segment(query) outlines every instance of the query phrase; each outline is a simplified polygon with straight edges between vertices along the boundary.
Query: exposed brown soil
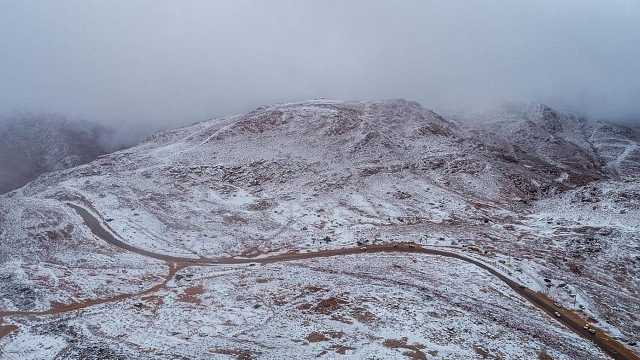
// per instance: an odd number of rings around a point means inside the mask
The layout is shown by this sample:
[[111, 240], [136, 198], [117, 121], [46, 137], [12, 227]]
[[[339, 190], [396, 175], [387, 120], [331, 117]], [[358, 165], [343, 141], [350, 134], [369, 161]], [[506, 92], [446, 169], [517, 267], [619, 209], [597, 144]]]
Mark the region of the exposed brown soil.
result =
[[344, 355], [350, 350], [354, 350], [354, 348], [342, 345], [335, 345], [331, 347], [335, 352], [339, 354]]
[[328, 331], [324, 332], [313, 332], [309, 333], [306, 337], [306, 340], [311, 343], [319, 342], [328, 341], [331, 339], [339, 339], [343, 337], [344, 336], [344, 332], [338, 331]]
[[328, 331], [323, 333], [333, 339], [339, 339], [343, 337], [344, 336], [344, 332], [340, 331]]
[[404, 349], [409, 350], [402, 353], [410, 359], [419, 360], [426, 360], [426, 354], [421, 350], [425, 349], [425, 346], [421, 344], [408, 344], [407, 342], [408, 338], [404, 337], [400, 339], [386, 339], [383, 343], [384, 346], [388, 348], [399, 349]]
[[332, 297], [322, 300], [312, 309], [316, 312], [322, 314], [329, 314], [343, 307], [343, 306], [349, 302], [343, 299], [334, 297]]
[[546, 353], [547, 352], [543, 350], [539, 352], [538, 356], [538, 360], [554, 360], [551, 356]]
[[232, 215], [227, 215], [223, 216], [223, 222], [226, 224], [246, 224], [247, 220], [239, 215], [235, 214], [230, 214]]
[[6, 336], [7, 336], [13, 332], [18, 329], [18, 327], [14, 325], [0, 325], [0, 339]]
[[349, 318], [343, 315], [337, 314], [333, 314], [330, 318], [335, 321], [341, 322], [345, 324], [349, 324], [350, 325], [354, 323], [351, 318]]
[[209, 352], [216, 354], [235, 356], [237, 360], [251, 360], [255, 358], [253, 353], [251, 351], [238, 349], [232, 349], [212, 348], [214, 349], [209, 349]]
[[323, 334], [319, 332], [312, 332], [306, 336], [306, 340], [311, 343], [313, 343], [327, 341], [329, 340], [329, 338]]
[[473, 348], [475, 353], [479, 355], [482, 359], [486, 359], [489, 357], [490, 353], [486, 349], [481, 346], [477, 345], [474, 345]]
[[326, 289], [320, 287], [309, 285], [304, 288], [306, 292], [311, 293], [316, 293], [322, 291], [326, 291]]
[[201, 304], [200, 295], [204, 294], [205, 290], [202, 285], [190, 287], [185, 289], [183, 293], [178, 296], [178, 301], [186, 303], [197, 304]]

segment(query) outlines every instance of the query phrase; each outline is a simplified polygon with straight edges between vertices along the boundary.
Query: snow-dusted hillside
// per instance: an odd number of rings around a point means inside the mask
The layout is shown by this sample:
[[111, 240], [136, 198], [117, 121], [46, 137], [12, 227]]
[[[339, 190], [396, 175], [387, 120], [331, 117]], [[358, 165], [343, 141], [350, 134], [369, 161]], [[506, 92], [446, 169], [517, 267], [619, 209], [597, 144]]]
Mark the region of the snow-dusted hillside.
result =
[[606, 175], [610, 177], [637, 175], [640, 164], [640, 134], [636, 129], [602, 121], [593, 121], [570, 114], [562, 113], [543, 105], [533, 105], [520, 109], [511, 109], [483, 116], [485, 121], [479, 127], [486, 138], [488, 133], [501, 139], [510, 145], [509, 150], [512, 154], [519, 152], [525, 157], [533, 155], [566, 171], [566, 180], [574, 179], [578, 183], [583, 184]]
[[[490, 273], [460, 260], [410, 254], [366, 254], [292, 261], [288, 263], [218, 265], [211, 259], [233, 259], [387, 243], [412, 242], [476, 259], [532, 290], [547, 293], [565, 310], [576, 312], [622, 342], [633, 343], [640, 332], [639, 279], [633, 265], [640, 253], [635, 179], [618, 177], [636, 175], [634, 135], [621, 127], [590, 122], [540, 106], [523, 114], [505, 114], [474, 129], [450, 121], [416, 103], [399, 100], [372, 102], [315, 101], [262, 107], [250, 112], [157, 134], [137, 146], [102, 156], [88, 164], [44, 175], [17, 190], [0, 197], [0, 318], [0, 330], [12, 334], [0, 338], [0, 353], [25, 358], [78, 358], [96, 351], [115, 358], [248, 358], [319, 357], [383, 358], [508, 358], [598, 359], [607, 357], [588, 337], [580, 337], [524, 299]], [[91, 223], [68, 204], [84, 208], [100, 225]], [[118, 241], [105, 242], [105, 232]], [[627, 146], [620, 154], [617, 143]]]

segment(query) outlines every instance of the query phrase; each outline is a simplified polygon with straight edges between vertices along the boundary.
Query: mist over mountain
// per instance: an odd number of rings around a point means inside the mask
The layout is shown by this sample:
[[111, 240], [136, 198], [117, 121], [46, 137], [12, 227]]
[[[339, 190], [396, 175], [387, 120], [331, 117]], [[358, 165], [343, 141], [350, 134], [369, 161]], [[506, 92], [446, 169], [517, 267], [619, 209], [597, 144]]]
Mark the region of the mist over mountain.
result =
[[640, 65], [640, 2], [632, 0], [585, 0], [506, 2], [480, 0], [439, 2], [416, 0], [398, 2], [381, 0], [323, 1], [194, 0], [178, 5], [170, 1], [140, 0], [115, 4], [100, 1], [68, 0], [61, 4], [57, 2], [15, 1], [4, 5], [0, 14], [0, 41], [4, 46], [0, 64], [0, 112], [12, 111], [53, 112], [93, 120], [125, 134], [142, 134], [236, 113], [244, 113], [260, 105], [307, 100], [321, 97], [346, 100], [400, 98], [412, 99], [440, 113], [465, 110], [481, 110], [509, 101], [530, 101], [547, 104], [559, 110], [582, 113], [592, 118], [640, 120]]
[[23, 185], [43, 173], [68, 168], [92, 161], [99, 155], [112, 151], [121, 146], [120, 142], [114, 138], [114, 132], [104, 126], [82, 121], [76, 121], [70, 120], [61, 115], [41, 114], [18, 114], [0, 118], [0, 194]]

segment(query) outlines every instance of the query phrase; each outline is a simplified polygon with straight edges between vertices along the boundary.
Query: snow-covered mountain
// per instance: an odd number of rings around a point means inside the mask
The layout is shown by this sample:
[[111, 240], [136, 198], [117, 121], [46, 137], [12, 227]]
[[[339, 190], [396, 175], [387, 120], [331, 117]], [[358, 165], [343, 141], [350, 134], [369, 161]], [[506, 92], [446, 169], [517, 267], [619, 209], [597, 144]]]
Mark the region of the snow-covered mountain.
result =
[[43, 173], [68, 168], [92, 161], [99, 155], [108, 152], [112, 147], [103, 142], [109, 131], [102, 127], [86, 123], [71, 121], [59, 116], [45, 115], [23, 115], [8, 117], [0, 120], [0, 194], [23, 185]]
[[516, 148], [510, 151], [518, 151], [528, 155], [533, 155], [579, 176], [587, 175], [586, 182], [605, 175], [609, 177], [623, 177], [636, 174], [640, 165], [640, 151], [637, 151], [640, 140], [638, 129], [604, 121], [589, 120], [572, 114], [559, 112], [544, 105], [532, 105], [522, 108], [511, 108], [507, 111], [493, 113], [489, 115], [484, 114], [484, 121], [473, 130], [489, 132]]
[[[484, 358], [599, 359], [607, 357], [595, 339], [605, 333], [623, 343], [638, 341], [640, 279], [634, 270], [640, 258], [640, 185], [637, 181], [637, 135], [631, 130], [611, 124], [589, 121], [542, 106], [493, 116], [473, 127], [449, 120], [410, 101], [348, 102], [317, 100], [261, 107], [251, 112], [156, 134], [134, 147], [101, 156], [90, 163], [44, 175], [0, 198], [0, 355], [76, 358], [97, 352], [115, 358], [261, 358], [350, 356], [354, 358]], [[371, 244], [397, 244], [408, 241], [476, 261], [521, 284], [522, 291], [540, 292], [556, 301], [558, 316], [549, 316], [484, 269], [456, 258], [398, 253], [366, 253]], [[363, 253], [280, 262], [295, 254], [344, 249], [361, 245]], [[600, 332], [592, 339], [586, 329], [569, 331], [563, 319], [569, 315], [590, 321]]]

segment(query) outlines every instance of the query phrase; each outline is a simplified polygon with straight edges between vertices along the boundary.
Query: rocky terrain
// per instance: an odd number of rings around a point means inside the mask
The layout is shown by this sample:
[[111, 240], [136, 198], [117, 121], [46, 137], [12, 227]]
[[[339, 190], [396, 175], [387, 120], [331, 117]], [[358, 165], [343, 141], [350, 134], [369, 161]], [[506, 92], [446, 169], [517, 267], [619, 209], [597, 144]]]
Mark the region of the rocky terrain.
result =
[[106, 142], [109, 130], [101, 126], [69, 120], [61, 116], [49, 115], [17, 115], [0, 119], [0, 193], [4, 193], [19, 187], [25, 184], [39, 175], [44, 173], [72, 167], [95, 160], [97, 156], [111, 151], [115, 148]]
[[[640, 315], [640, 197], [638, 132], [633, 129], [561, 113], [542, 105], [494, 115], [472, 124], [451, 120], [409, 101], [349, 102], [320, 100], [262, 107], [250, 112], [157, 134], [137, 146], [101, 156], [87, 164], [46, 174], [0, 198], [0, 355], [9, 359], [197, 359], [212, 358], [265, 359], [298, 358], [527, 359], [598, 359], [639, 353]], [[371, 252], [377, 246], [409, 243], [401, 249], [438, 249], [463, 258], [453, 258], [411, 251]], [[597, 330], [594, 335], [581, 327], [572, 330], [568, 323], [574, 316]], [[518, 285], [514, 287], [473, 262], [481, 263]], [[344, 252], [327, 257], [322, 252], [356, 248], [363, 253]], [[522, 291], [535, 297], [556, 304], [536, 305]], [[617, 356], [612, 352], [614, 342], [630, 352]]]

